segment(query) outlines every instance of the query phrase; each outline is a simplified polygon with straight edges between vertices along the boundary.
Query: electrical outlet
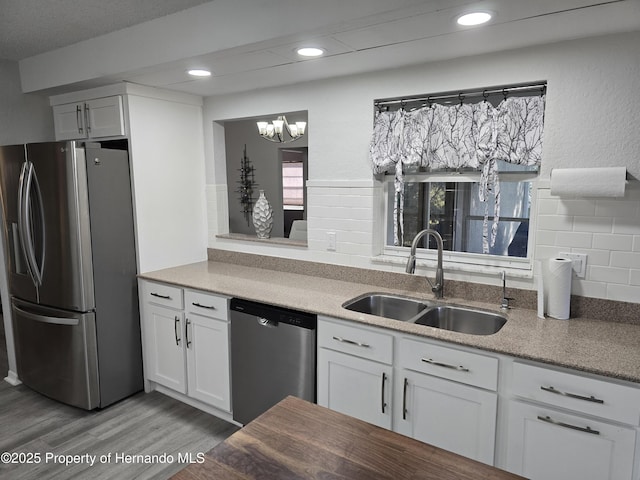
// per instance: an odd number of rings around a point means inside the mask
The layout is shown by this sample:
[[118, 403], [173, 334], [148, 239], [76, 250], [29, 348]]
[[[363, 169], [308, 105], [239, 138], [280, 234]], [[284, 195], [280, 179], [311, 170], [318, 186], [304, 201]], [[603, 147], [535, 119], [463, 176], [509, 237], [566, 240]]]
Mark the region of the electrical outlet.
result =
[[327, 250], [330, 251], [336, 251], [336, 232], [327, 232], [327, 242], [328, 240], [327, 246]]
[[577, 253], [560, 252], [560, 256], [567, 258], [572, 260], [572, 267], [577, 277], [582, 279], [585, 278], [586, 274], [587, 254]]

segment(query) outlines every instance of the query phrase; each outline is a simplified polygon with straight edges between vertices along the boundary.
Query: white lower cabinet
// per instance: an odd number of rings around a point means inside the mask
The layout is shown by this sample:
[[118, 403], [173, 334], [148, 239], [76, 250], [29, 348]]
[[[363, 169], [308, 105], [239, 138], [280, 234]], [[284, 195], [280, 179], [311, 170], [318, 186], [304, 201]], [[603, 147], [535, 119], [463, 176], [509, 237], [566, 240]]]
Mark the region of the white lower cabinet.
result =
[[184, 325], [184, 316], [183, 312], [151, 304], [147, 304], [144, 309], [143, 326], [145, 333], [145, 363], [146, 375], [148, 379], [170, 388], [181, 393], [186, 393], [186, 364], [184, 358], [184, 347], [182, 341], [182, 325]]
[[183, 395], [226, 412], [231, 412], [230, 389], [229, 333], [227, 298], [212, 294], [140, 280], [144, 360], [146, 379], [168, 388], [172, 391]]
[[318, 343], [317, 368], [317, 400], [320, 405], [388, 429], [392, 428], [392, 396], [393, 380], [392, 376], [393, 346], [393, 337], [390, 332], [330, 321], [321, 317], [318, 322], [317, 339]]
[[534, 480], [631, 480], [632, 476], [636, 435], [635, 429], [562, 412], [545, 406], [528, 404], [513, 400], [509, 402], [507, 462], [507, 470]]
[[320, 317], [318, 324], [318, 404], [431, 444], [492, 465], [494, 456], [497, 396], [495, 390], [497, 379], [497, 359], [491, 357], [427, 342], [418, 337], [408, 337], [386, 330], [350, 324]]
[[482, 462], [493, 466], [495, 440], [497, 401], [497, 394], [492, 392], [419, 373], [403, 370], [397, 378], [395, 405], [398, 419], [395, 423], [395, 431], [416, 439]]
[[229, 326], [227, 322], [205, 317], [191, 313], [187, 313], [185, 324], [185, 344], [187, 356], [188, 388], [187, 395], [224, 410], [231, 411], [229, 387], [230, 383], [229, 367]]
[[579, 479], [616, 480], [632, 480], [633, 476], [636, 436], [640, 414], [640, 390], [634, 386], [582, 375], [568, 371], [513, 361], [512, 377], [510, 383], [511, 397], [508, 402], [506, 456], [505, 469], [534, 480], [575, 480]]
[[392, 420], [391, 409], [392, 368], [387, 365], [323, 348], [319, 348], [318, 353], [318, 393], [317, 398], [318, 404], [384, 428], [391, 429]]
[[433, 343], [420, 338], [404, 336], [398, 339], [398, 351], [396, 357], [397, 373], [396, 377], [394, 430], [422, 441], [493, 466], [496, 434], [498, 359], [491, 356]]

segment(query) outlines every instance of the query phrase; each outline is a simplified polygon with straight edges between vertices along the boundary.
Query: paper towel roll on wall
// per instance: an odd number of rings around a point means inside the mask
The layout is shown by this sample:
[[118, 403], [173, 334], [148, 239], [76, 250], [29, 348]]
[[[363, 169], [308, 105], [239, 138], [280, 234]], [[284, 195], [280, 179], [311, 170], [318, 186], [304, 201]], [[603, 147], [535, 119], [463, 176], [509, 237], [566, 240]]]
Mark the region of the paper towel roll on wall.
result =
[[593, 197], [623, 197], [625, 193], [626, 179], [626, 167], [610, 167], [608, 168], [583, 168], [553, 169], [551, 173], [551, 195], [562, 196]]
[[544, 288], [546, 299], [546, 311], [549, 316], [558, 319], [569, 319], [570, 315], [571, 284], [572, 280], [572, 261], [569, 259], [556, 257], [548, 260], [544, 273]]

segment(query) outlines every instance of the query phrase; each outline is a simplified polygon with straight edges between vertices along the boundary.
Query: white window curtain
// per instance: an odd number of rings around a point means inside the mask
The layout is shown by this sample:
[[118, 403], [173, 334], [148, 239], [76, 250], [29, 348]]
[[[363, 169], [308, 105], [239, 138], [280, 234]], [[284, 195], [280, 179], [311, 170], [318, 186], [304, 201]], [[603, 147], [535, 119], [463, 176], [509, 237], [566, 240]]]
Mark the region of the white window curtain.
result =
[[[373, 134], [370, 146], [370, 158], [374, 174], [395, 171], [394, 230], [394, 244], [399, 245], [403, 244], [404, 167], [409, 166], [423, 167], [429, 170], [470, 168], [482, 171], [479, 193], [480, 199], [485, 205], [485, 215], [483, 227], [483, 251], [487, 254], [490, 245], [494, 245], [499, 220], [500, 194], [497, 160], [528, 166], [540, 165], [541, 159], [545, 95], [535, 96], [505, 98], [496, 108], [486, 101], [474, 104], [445, 105], [435, 104], [407, 112], [403, 109], [391, 112], [378, 111], [375, 118]], [[490, 233], [488, 220], [492, 196], [494, 217]]]

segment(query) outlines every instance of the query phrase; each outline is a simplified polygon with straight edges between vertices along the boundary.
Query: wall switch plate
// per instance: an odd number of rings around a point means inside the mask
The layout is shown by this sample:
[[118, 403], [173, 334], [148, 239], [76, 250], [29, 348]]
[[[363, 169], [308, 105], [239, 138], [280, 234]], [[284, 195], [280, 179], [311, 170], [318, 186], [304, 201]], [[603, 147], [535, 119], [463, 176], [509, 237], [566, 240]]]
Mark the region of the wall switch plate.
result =
[[584, 279], [586, 275], [587, 254], [577, 253], [560, 252], [560, 256], [567, 258], [572, 260], [572, 267], [575, 273], [578, 278]]
[[330, 251], [336, 251], [336, 232], [327, 232], [327, 242], [328, 240], [327, 246], [327, 250]]

